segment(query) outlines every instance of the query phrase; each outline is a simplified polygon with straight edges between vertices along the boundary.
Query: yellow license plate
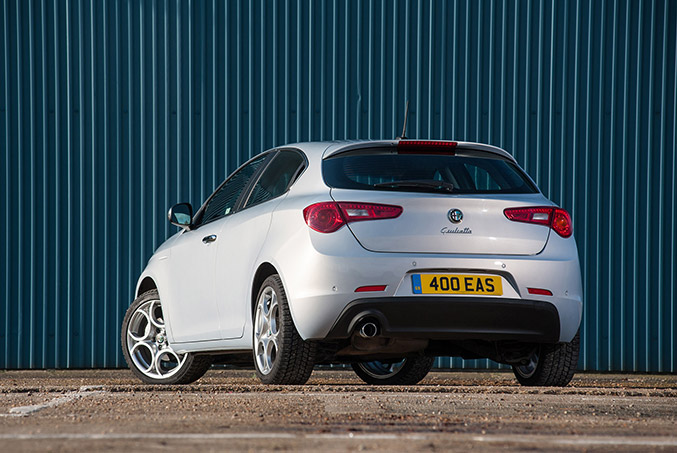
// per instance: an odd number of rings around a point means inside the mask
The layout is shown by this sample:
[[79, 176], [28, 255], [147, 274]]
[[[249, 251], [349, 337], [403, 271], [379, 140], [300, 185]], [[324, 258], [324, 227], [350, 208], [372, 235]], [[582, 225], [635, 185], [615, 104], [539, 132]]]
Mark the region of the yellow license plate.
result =
[[412, 284], [414, 294], [436, 294], [489, 295], [502, 295], [502, 277], [491, 275], [442, 274], [412, 274]]

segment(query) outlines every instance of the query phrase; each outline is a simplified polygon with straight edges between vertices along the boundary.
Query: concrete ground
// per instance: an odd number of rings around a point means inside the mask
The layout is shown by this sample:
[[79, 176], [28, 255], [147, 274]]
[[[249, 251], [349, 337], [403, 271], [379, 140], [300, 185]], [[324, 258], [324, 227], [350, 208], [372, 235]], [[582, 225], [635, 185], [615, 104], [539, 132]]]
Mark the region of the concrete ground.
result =
[[418, 386], [376, 387], [364, 385], [350, 370], [316, 370], [306, 386], [262, 386], [251, 370], [214, 370], [189, 386], [148, 386], [139, 382], [127, 371], [0, 371], [0, 451], [55, 451], [130, 450], [220, 451], [229, 450], [270, 451], [277, 450], [300, 451], [468, 451], [677, 451], [677, 375], [601, 374], [579, 373], [567, 388], [527, 388], [518, 386], [510, 372], [433, 372]]

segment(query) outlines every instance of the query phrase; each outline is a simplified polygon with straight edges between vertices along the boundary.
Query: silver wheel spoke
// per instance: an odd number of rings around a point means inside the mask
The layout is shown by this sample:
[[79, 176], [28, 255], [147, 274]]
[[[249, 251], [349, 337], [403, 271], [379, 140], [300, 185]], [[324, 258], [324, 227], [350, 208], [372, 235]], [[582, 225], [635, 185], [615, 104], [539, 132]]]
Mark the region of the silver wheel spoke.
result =
[[277, 296], [272, 287], [266, 287], [260, 297], [256, 309], [255, 320], [254, 337], [256, 361], [259, 371], [264, 374], [269, 374], [274, 365], [278, 353], [279, 317], [279, 306]]
[[129, 354], [135, 367], [145, 375], [154, 379], [166, 379], [175, 374], [182, 366], [187, 358], [187, 354], [179, 354], [174, 351], [169, 344], [166, 337], [165, 327], [160, 300], [152, 300], [140, 305], [131, 316], [127, 326], [127, 345]]

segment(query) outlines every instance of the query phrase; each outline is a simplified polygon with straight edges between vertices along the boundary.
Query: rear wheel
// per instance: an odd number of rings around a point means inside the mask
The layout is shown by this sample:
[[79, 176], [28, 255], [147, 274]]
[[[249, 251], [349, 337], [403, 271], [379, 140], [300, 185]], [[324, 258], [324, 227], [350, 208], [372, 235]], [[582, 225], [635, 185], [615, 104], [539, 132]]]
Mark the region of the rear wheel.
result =
[[414, 385], [421, 381], [428, 373], [432, 367], [434, 362], [434, 357], [429, 357], [422, 356], [407, 358], [397, 361], [389, 361], [385, 362], [377, 361], [352, 363], [351, 365], [356, 374], [367, 384], [376, 385]]
[[133, 374], [146, 383], [153, 384], [186, 384], [194, 381], [203, 376], [213, 363], [210, 356], [197, 356], [190, 353], [180, 354], [174, 351], [167, 338], [165, 323], [160, 299], [157, 290], [151, 290], [138, 297], [129, 307], [123, 321], [121, 333], [121, 340], [124, 357]]
[[578, 332], [571, 342], [567, 343], [560, 343], [552, 345], [541, 345], [531, 356], [528, 363], [520, 365], [513, 365], [513, 370], [516, 377], [520, 384], [527, 386], [566, 386], [572, 379], [577, 367], [580, 345], [580, 337]]
[[287, 298], [280, 277], [276, 274], [267, 278], [262, 284], [257, 300], [254, 316], [253, 336], [254, 346], [254, 361], [257, 375], [264, 384], [305, 384], [311, 375], [314, 366], [315, 352], [315, 345], [302, 339], [295, 327], [289, 308]]

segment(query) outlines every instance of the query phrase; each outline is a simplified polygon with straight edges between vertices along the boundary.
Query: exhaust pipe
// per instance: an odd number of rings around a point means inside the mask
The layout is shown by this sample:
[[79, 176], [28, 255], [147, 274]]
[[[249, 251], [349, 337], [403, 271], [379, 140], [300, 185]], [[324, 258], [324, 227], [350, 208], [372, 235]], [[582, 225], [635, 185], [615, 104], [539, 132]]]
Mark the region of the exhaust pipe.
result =
[[375, 337], [378, 333], [378, 328], [376, 324], [372, 322], [364, 322], [359, 329], [358, 333], [360, 337], [367, 338], [371, 338]]

